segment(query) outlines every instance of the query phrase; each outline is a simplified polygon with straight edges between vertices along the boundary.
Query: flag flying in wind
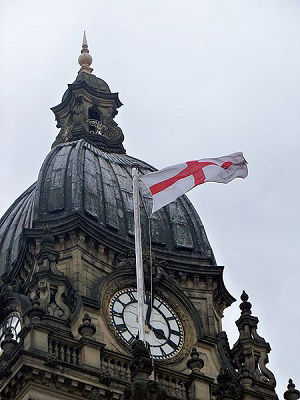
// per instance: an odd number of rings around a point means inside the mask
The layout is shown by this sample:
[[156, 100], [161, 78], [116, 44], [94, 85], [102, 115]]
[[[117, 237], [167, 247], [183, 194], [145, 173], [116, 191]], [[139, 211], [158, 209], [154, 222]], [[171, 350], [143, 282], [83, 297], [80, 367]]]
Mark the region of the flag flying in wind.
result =
[[153, 206], [152, 211], [153, 213], [176, 199], [196, 186], [208, 182], [228, 183], [236, 178], [246, 178], [248, 174], [247, 163], [241, 152], [237, 152], [226, 156], [215, 158], [204, 159], [193, 161], [189, 161], [168, 167], [158, 171], [141, 176], [140, 179], [148, 188], [153, 198]]

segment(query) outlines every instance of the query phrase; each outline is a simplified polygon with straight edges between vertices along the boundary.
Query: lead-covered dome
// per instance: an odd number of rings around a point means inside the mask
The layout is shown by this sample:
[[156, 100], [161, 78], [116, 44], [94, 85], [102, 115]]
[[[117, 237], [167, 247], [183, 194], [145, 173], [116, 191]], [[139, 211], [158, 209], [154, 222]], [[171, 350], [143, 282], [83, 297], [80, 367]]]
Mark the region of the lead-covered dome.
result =
[[[111, 91], [108, 85], [103, 79], [99, 78], [92, 74], [86, 72], [82, 72], [76, 77], [75, 81], [69, 86], [72, 88], [83, 85], [87, 87], [89, 90], [93, 90], [96, 92], [102, 92], [102, 94], [105, 94], [110, 95]], [[62, 102], [66, 100], [67, 99], [71, 89], [67, 89], [62, 98]], [[118, 102], [119, 106], [121, 105], [121, 102]], [[111, 94], [114, 95], [116, 94]]]
[[[120, 242], [129, 249], [133, 249], [134, 241], [134, 230], [131, 169], [133, 164], [138, 164], [141, 174], [155, 170], [149, 164], [124, 154], [106, 153], [82, 139], [55, 146], [47, 156], [41, 168], [37, 182], [33, 185], [19, 197], [2, 218], [0, 222], [0, 250], [1, 274], [8, 271], [12, 268], [20, 250], [22, 228], [42, 227], [56, 223], [65, 224], [69, 219], [77, 216], [98, 230], [100, 234], [113, 241]], [[152, 245], [157, 254], [189, 255], [207, 264], [214, 264], [213, 255], [201, 221], [197, 213], [187, 197], [183, 196], [181, 198], [153, 214], [151, 218]], [[141, 193], [142, 197], [141, 212], [143, 238], [145, 243], [149, 243], [148, 226], [148, 218], [151, 208], [151, 197], [145, 187], [141, 183]]]
[[[91, 62], [86, 39], [84, 34], [80, 62], [81, 67], [75, 81], [68, 86], [61, 103], [52, 108], [60, 131], [40, 170], [37, 182], [33, 185], [18, 198], [0, 220], [0, 274], [13, 270], [19, 255], [25, 245], [22, 236], [26, 229], [35, 228], [55, 227], [55, 231], [66, 230], [79, 224], [92, 231], [97, 240], [110, 245], [119, 253], [134, 250], [134, 228], [132, 182], [131, 171], [133, 164], [138, 164], [141, 175], [156, 170], [149, 164], [126, 155], [123, 145], [124, 134], [114, 119], [121, 104], [118, 94], [111, 92], [106, 82], [92, 74]], [[179, 265], [214, 265], [215, 261], [201, 221], [187, 197], [182, 197], [153, 214], [150, 219], [151, 243], [156, 254], [162, 258], [166, 257], [170, 260], [180, 260]], [[145, 244], [149, 246], [149, 219], [151, 207], [151, 197], [147, 189], [141, 184], [141, 193], [142, 199], [141, 210], [142, 238]]]

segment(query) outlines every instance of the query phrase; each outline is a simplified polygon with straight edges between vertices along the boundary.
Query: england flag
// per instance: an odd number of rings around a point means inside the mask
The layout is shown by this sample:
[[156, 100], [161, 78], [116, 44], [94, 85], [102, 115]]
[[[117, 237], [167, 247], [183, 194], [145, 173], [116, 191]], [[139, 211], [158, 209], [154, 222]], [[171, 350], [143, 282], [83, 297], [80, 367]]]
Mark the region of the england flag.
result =
[[237, 152], [224, 157], [202, 159], [193, 161], [189, 161], [168, 167], [158, 171], [141, 176], [140, 179], [146, 186], [151, 194], [153, 199], [153, 204], [152, 213], [173, 201], [196, 186], [207, 182], [228, 183], [236, 178], [246, 178], [248, 174], [247, 163], [241, 152]]

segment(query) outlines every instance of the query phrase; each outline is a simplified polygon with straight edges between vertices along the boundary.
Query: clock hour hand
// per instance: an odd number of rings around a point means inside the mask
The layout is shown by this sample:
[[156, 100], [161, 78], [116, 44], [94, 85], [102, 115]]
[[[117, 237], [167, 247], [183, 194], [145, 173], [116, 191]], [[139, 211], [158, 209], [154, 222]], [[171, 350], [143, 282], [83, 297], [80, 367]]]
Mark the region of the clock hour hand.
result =
[[148, 324], [148, 326], [153, 332], [157, 339], [163, 339], [167, 340], [166, 336], [165, 335], [163, 330], [161, 329], [154, 328], [152, 325]]

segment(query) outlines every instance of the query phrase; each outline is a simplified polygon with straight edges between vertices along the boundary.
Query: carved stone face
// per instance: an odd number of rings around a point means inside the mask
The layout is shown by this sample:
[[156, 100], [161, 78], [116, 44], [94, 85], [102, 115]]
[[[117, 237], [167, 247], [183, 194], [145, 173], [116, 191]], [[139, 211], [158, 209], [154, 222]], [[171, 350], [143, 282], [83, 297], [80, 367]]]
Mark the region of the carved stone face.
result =
[[110, 117], [112, 116], [113, 108], [111, 107], [102, 107], [100, 108], [102, 113], [104, 117]]

